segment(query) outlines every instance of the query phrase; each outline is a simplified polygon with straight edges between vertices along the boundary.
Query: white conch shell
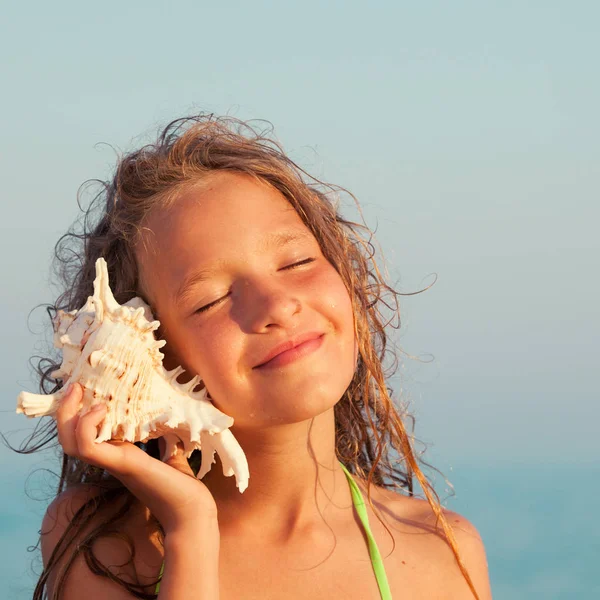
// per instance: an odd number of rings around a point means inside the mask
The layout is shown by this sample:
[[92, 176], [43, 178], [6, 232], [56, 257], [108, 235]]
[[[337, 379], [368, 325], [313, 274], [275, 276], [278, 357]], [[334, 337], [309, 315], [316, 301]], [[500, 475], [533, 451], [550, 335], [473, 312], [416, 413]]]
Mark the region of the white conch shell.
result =
[[164, 437], [167, 446], [165, 456], [174, 455], [177, 442], [182, 442], [186, 456], [190, 456], [194, 449], [202, 450], [202, 460], [198, 478], [203, 477], [210, 469], [217, 451], [222, 464], [224, 476], [235, 475], [238, 489], [242, 493], [248, 485], [249, 472], [245, 455], [229, 428], [234, 420], [217, 409], [207, 397], [206, 389], [194, 392], [201, 381], [198, 375], [186, 384], [177, 383], [177, 377], [185, 370], [180, 366], [169, 372], [162, 365], [163, 354], [158, 350], [167, 343], [156, 340], [153, 333], [161, 323], [153, 319], [149, 305], [137, 297], [122, 305], [116, 301], [109, 286], [107, 266], [103, 257], [96, 261], [96, 275], [93, 294], [81, 309], [69, 312], [59, 311], [55, 323], [54, 345], [64, 351], [61, 367], [52, 373], [52, 377], [63, 381], [63, 386], [58, 392], [48, 395], [20, 392], [16, 412], [36, 417], [54, 414], [69, 383], [78, 382], [83, 386], [84, 392], [80, 414], [86, 414], [95, 404], [105, 403], [108, 409], [96, 439], [97, 443], [113, 439], [134, 442]]

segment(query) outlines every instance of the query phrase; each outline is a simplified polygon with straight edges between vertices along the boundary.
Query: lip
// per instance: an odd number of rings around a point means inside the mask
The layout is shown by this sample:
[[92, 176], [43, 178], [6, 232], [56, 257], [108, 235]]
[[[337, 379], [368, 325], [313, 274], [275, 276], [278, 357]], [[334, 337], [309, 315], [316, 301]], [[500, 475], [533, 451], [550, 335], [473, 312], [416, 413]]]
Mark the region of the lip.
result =
[[267, 368], [280, 367], [307, 355], [318, 349], [322, 344], [324, 333], [320, 332], [309, 332], [277, 345], [254, 367], [255, 369], [262, 368]]

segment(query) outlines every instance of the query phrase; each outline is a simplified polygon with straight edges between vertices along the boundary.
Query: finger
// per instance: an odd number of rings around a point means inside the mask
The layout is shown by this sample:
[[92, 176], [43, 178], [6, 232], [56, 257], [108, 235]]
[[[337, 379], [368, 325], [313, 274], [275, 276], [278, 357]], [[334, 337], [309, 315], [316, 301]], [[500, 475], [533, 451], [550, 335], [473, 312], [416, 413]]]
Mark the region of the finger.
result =
[[182, 444], [178, 442], [175, 454], [169, 457], [165, 457], [163, 460], [166, 464], [174, 468], [183, 473], [195, 478], [193, 471], [190, 466], [187, 458]]
[[83, 458], [88, 459], [92, 459], [101, 445], [94, 442], [98, 434], [98, 427], [105, 418], [107, 410], [106, 405], [100, 403], [95, 405], [84, 415], [80, 417], [75, 432], [78, 454]]
[[161, 461], [177, 470], [187, 474], [192, 473], [185, 454], [183, 445], [175, 435], [169, 434], [167, 433], [165, 436], [158, 438], [158, 450]]
[[186, 474], [193, 476], [193, 472], [185, 455], [183, 444], [178, 440], [177, 436], [170, 434], [166, 434], [166, 435], [158, 439], [159, 455], [162, 462]]
[[80, 417], [76, 430], [77, 455], [88, 463], [95, 465], [108, 471], [113, 475], [119, 478], [129, 475], [139, 467], [141, 461], [154, 461], [146, 453], [136, 448], [132, 443], [119, 440], [114, 440], [98, 443], [96, 439], [99, 432], [99, 428], [107, 413], [107, 407], [103, 404], [97, 404], [92, 407], [90, 411]]
[[57, 425], [58, 439], [66, 454], [73, 455], [77, 453], [77, 445], [75, 432], [79, 419], [79, 414], [83, 392], [82, 387], [75, 383], [70, 385], [63, 395], [55, 415]]

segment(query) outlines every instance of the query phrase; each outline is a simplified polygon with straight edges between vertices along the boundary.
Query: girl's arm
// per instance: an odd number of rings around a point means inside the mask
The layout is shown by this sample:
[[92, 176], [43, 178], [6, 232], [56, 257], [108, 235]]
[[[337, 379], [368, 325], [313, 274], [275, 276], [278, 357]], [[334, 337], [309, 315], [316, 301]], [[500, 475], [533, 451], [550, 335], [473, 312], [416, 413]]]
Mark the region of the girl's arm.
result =
[[[165, 568], [158, 598], [173, 600], [191, 597], [201, 599], [214, 600], [218, 599], [218, 554], [219, 538], [216, 523], [207, 522], [204, 528], [189, 532], [179, 538], [173, 534], [165, 539]], [[61, 588], [60, 600], [106, 600], [131, 600], [135, 597], [117, 584], [104, 577], [97, 576], [90, 571], [81, 553], [72, 564]], [[97, 489], [87, 486], [81, 486], [62, 493], [49, 506], [42, 524], [41, 549], [43, 561], [46, 566], [54, 549], [76, 511], [88, 500], [97, 493]], [[103, 565], [125, 565], [130, 559], [129, 549], [114, 538], [102, 538], [94, 546], [94, 554]], [[160, 557], [157, 551], [152, 558], [153, 569], [144, 562], [145, 548], [136, 547], [135, 571], [136, 579], [149, 582], [147, 592], [152, 593], [155, 587], [149, 583], [156, 579]], [[57, 580], [58, 572], [65, 567], [70, 557], [70, 551], [50, 573], [47, 585], [48, 598], [52, 599]], [[127, 581], [135, 582], [134, 574], [131, 568], [121, 568], [120, 576]], [[90, 523], [86, 531], [97, 526], [102, 521], [100, 516]]]
[[219, 574], [218, 570], [219, 556], [219, 535], [217, 523], [208, 522], [195, 528], [179, 535], [170, 535], [165, 538], [165, 568], [158, 598], [171, 600], [182, 599], [217, 600], [219, 596]]
[[[121, 481], [160, 522], [165, 533], [165, 567], [158, 599], [177, 600], [181, 599], [216, 600], [219, 594], [218, 578], [219, 538], [216, 505], [207, 487], [195, 478], [185, 458], [181, 453], [164, 462], [158, 461], [130, 443], [114, 441], [95, 444], [97, 428], [104, 418], [105, 407], [79, 418], [78, 413], [83, 389], [76, 383], [62, 401], [56, 416], [59, 440], [65, 453], [106, 470]], [[46, 565], [53, 550], [77, 509], [94, 493], [90, 487], [82, 486], [61, 494], [49, 508], [42, 526], [42, 554]], [[61, 599], [72, 600], [83, 598], [93, 600], [110, 597], [115, 600], [130, 600], [133, 596], [106, 578], [92, 576], [81, 554], [71, 567]], [[123, 544], [114, 539], [103, 543], [99, 557], [103, 564], [122, 565], [126, 560], [119, 560], [119, 552], [123, 553]], [[56, 572], [48, 584], [51, 599]]]

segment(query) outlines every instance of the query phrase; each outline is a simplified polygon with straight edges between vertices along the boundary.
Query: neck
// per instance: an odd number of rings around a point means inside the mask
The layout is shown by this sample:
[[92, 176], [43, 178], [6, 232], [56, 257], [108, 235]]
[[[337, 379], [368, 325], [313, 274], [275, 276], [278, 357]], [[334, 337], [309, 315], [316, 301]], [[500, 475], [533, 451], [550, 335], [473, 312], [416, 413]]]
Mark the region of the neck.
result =
[[350, 506], [351, 502], [346, 479], [335, 454], [335, 432], [334, 411], [330, 409], [324, 413], [304, 422], [254, 430], [246, 429], [231, 429], [247, 456], [250, 472], [249, 486], [242, 495], [238, 491], [233, 477], [223, 477], [220, 463], [213, 466], [210, 472], [202, 479], [211, 492], [217, 505], [221, 531], [260, 533], [262, 538], [268, 537], [287, 539], [296, 532], [316, 522], [322, 522], [326, 511], [333, 511], [337, 508]]

